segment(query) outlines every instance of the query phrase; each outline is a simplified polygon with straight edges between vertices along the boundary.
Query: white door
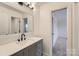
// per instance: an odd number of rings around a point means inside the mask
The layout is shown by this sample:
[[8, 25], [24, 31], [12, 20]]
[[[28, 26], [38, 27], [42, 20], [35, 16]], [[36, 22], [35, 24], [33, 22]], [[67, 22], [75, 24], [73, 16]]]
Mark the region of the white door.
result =
[[[52, 12], [52, 19], [54, 20], [52, 21], [52, 55], [62, 56], [61, 55], [67, 56], [67, 55], [72, 55], [72, 53], [71, 52], [73, 51], [71, 49], [72, 49], [71, 36], [72, 35], [71, 28], [73, 27], [71, 26], [71, 16], [72, 16], [72, 12], [71, 11], [72, 8], [71, 8], [72, 4], [67, 5], [60, 8], [59, 7], [54, 9], [54, 10], [52, 10], [53, 12]], [[55, 47], [56, 44], [58, 48], [57, 50], [53, 48], [53, 47]], [[61, 39], [58, 41], [58, 44], [55, 43], [57, 42], [57, 39]], [[53, 50], [56, 50], [56, 51], [53, 52]], [[59, 15], [58, 15], [59, 14]], [[58, 20], [59, 20], [59, 21]], [[58, 27], [57, 27], [58, 26]], [[60, 27], [61, 26], [61, 27]], [[59, 42], [60, 41], [60, 42]], [[57, 52], [58, 51], [58, 52]]]
[[52, 31], [53, 45], [53, 55], [58, 56], [66, 56], [67, 55], [66, 50], [67, 36], [67, 9], [65, 8], [63, 9], [57, 10], [52, 12]]

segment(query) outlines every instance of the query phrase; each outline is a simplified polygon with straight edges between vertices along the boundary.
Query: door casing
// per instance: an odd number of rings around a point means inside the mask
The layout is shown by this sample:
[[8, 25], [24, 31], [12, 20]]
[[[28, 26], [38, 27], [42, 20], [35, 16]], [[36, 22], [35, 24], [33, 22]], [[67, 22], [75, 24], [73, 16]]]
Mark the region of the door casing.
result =
[[[67, 56], [72, 55], [72, 19], [71, 21], [72, 17], [72, 4], [71, 3], [67, 5], [62, 7], [56, 8], [55, 9], [51, 11], [51, 19], [52, 17], [52, 11], [56, 11], [59, 10], [66, 8], [67, 10], [67, 46], [66, 44], [67, 48], [67, 51], [66, 49], [67, 53]], [[52, 18], [51, 20], [51, 26], [52, 24]], [[51, 31], [52, 31], [52, 30], [51, 29]], [[52, 32], [51, 33], [52, 35]], [[53, 42], [52, 41], [52, 43], [53, 43]], [[53, 54], [52, 53], [52, 55], [53, 55]]]

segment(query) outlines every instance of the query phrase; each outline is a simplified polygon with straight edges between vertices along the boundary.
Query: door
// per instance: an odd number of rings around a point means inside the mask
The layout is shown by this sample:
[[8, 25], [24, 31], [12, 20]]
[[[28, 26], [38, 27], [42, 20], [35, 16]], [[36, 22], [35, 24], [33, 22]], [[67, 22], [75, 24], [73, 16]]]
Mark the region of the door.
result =
[[66, 8], [62, 9], [56, 10], [52, 12], [52, 35], [53, 43], [52, 47], [53, 51], [52, 52], [54, 56], [66, 56], [67, 54], [67, 50], [66, 52], [67, 48], [67, 45], [66, 47], [67, 43], [67, 9]]
[[[65, 4], [61, 4], [61, 6], [57, 5], [59, 6], [53, 7], [54, 8], [50, 11], [53, 11], [51, 13], [51, 40], [50, 41], [52, 46], [50, 46], [51, 48], [51, 53], [53, 56], [53, 43], [54, 45], [53, 41], [54, 37], [53, 37], [55, 34], [53, 32], [53, 19], [54, 21], [53, 16], [53, 12], [58, 11], [64, 9], [66, 9], [66, 15], [67, 13], [66, 17], [67, 15], [66, 21], [67, 19], [67, 33], [65, 34], [67, 34], [66, 47], [66, 54], [67, 56], [71, 56], [72, 54], [72, 42], [73, 44], [72, 39], [72, 5], [74, 4], [70, 3], [65, 3], [67, 4], [63, 3]], [[62, 17], [63, 17], [63, 16], [62, 15]], [[53, 33], [53, 36], [52, 34]]]
[[[72, 9], [71, 6], [72, 6], [72, 4], [68, 4], [67, 6], [63, 6], [64, 7], [56, 8], [56, 9], [52, 10], [52, 55], [54, 55], [53, 53], [55, 53], [55, 52], [53, 52], [54, 49], [53, 48], [55, 46], [55, 42], [57, 41], [55, 39], [57, 38], [55, 36], [58, 36], [58, 34], [57, 35], [54, 33], [54, 31], [57, 32], [58, 31], [64, 32], [65, 30], [62, 31], [62, 30], [59, 30], [59, 28], [58, 29], [56, 29], [58, 27], [54, 28], [55, 26], [57, 26], [57, 25], [55, 25], [56, 24], [56, 21], [54, 19], [57, 19], [57, 20], [61, 18], [62, 20], [63, 18], [65, 19], [66, 18], [66, 23], [63, 24], [66, 24], [66, 35], [65, 35], [66, 36], [65, 38], [63, 37], [64, 39], [67, 39], [64, 41], [65, 44], [64, 44], [66, 47], [65, 47], [66, 49], [65, 49], [65, 52], [66, 52], [65, 55], [72, 55], [72, 42], [71, 39], [72, 39], [72, 30], [71, 29], [72, 28], [72, 25], [71, 25], [72, 24], [72, 21], [71, 20], [73, 18], [71, 17], [72, 16]], [[56, 16], [55, 18], [53, 15], [54, 15], [59, 12], [62, 11], [61, 13], [58, 14], [62, 16]], [[63, 21], [61, 20], [59, 23], [60, 25], [59, 26], [64, 22], [60, 22]], [[60, 52], [58, 52], [59, 53], [59, 56], [61, 55]], [[63, 10], [65, 11], [64, 14], [63, 14]], [[63, 15], [65, 15], [64, 17]], [[54, 29], [56, 29], [55, 31]], [[59, 34], [60, 36], [62, 36]], [[63, 14], [63, 15], [60, 14]], [[54, 27], [53, 24], [54, 24]], [[57, 49], [60, 50], [60, 49]], [[60, 45], [60, 46], [62, 46]], [[55, 21], [55, 22], [54, 21]], [[55, 23], [55, 24], [54, 24]], [[54, 43], [53, 42], [54, 42]], [[62, 43], [63, 43], [63, 42]], [[61, 44], [61, 43], [60, 43]], [[63, 55], [63, 54], [62, 55]]]

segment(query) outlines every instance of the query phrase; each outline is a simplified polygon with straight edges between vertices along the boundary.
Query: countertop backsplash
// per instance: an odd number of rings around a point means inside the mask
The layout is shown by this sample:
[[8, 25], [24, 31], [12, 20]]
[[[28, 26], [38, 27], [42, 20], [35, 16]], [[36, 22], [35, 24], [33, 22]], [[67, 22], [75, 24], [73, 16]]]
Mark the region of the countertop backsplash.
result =
[[[21, 38], [21, 33], [17, 34], [12, 34], [4, 35], [0, 35], [0, 45], [6, 44], [14, 41], [18, 41], [16, 40]], [[33, 36], [33, 33], [25, 33], [26, 37], [30, 37]]]

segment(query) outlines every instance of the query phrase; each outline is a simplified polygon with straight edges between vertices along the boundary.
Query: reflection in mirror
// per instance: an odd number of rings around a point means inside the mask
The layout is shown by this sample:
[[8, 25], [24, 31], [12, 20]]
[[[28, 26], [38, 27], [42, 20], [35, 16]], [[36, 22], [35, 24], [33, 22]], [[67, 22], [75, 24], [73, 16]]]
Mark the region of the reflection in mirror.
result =
[[33, 20], [33, 16], [31, 15], [24, 14], [20, 23], [20, 27], [21, 33], [26, 33], [33, 32], [33, 27], [34, 29], [33, 22], [34, 24]]
[[28, 32], [28, 18], [25, 18], [23, 19], [24, 23], [24, 33], [27, 32]]
[[15, 17], [12, 16], [11, 19], [11, 31], [12, 35], [14, 33], [19, 33], [20, 31], [19, 27], [20, 29], [20, 22], [19, 18]]

